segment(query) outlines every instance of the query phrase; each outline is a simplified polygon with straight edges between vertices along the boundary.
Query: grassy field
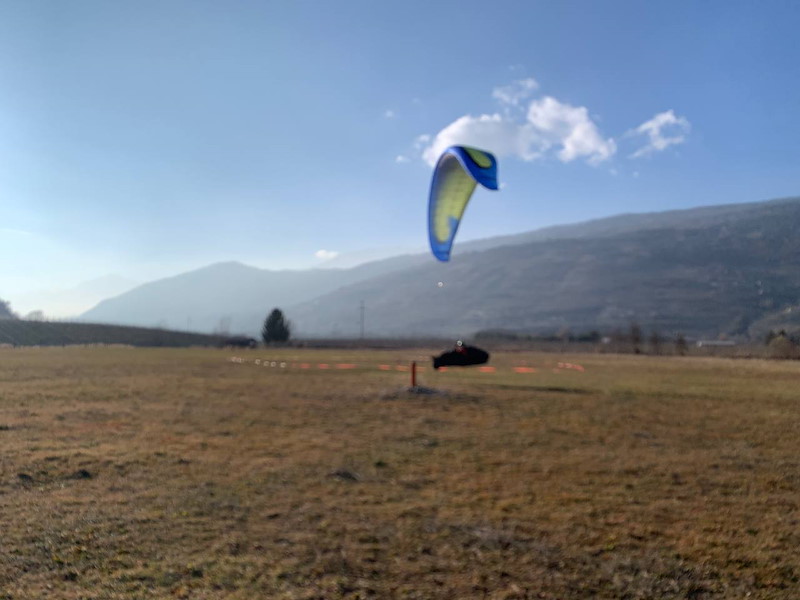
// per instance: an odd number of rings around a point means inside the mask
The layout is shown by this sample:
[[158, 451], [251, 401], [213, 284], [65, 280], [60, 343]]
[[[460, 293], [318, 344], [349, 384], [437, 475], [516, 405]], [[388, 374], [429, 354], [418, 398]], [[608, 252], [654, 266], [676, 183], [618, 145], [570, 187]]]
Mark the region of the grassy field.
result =
[[[302, 350], [246, 351], [102, 348], [0, 349], [0, 599], [157, 598], [799, 598], [800, 590], [800, 362], [601, 355], [500, 354], [493, 357], [494, 373], [466, 370], [420, 373], [421, 384], [443, 392], [433, 395], [407, 393], [408, 374], [394, 369], [431, 354], [423, 350]], [[578, 363], [585, 369], [560, 368], [557, 361]], [[512, 371], [519, 364], [537, 369], [532, 374]]]

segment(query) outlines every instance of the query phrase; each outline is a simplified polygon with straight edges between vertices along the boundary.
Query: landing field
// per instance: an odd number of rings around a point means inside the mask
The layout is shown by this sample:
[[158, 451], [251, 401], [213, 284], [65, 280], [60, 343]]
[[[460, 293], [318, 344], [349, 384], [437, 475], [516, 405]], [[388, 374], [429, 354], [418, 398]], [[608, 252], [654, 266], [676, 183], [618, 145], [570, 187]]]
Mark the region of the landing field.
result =
[[420, 372], [420, 383], [443, 394], [408, 394], [409, 373], [398, 370], [414, 359], [425, 361], [433, 350], [163, 350], [119, 348], [0, 349], [0, 599], [252, 598], [800, 598], [800, 362], [602, 355], [498, 354], [491, 358], [496, 371]]

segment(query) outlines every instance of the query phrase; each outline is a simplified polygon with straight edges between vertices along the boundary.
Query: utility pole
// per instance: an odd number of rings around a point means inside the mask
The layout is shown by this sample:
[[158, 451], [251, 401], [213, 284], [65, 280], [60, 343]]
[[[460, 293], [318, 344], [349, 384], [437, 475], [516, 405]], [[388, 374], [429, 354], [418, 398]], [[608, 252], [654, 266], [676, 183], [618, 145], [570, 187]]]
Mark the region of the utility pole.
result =
[[365, 333], [365, 304], [364, 300], [360, 300], [360, 337], [363, 341]]

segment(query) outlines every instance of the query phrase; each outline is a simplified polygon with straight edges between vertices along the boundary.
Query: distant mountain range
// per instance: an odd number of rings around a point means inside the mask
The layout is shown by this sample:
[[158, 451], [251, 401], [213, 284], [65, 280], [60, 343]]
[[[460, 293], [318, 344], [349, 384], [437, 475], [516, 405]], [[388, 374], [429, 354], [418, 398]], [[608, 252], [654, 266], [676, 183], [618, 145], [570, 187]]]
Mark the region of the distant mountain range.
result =
[[141, 285], [126, 293], [103, 301], [80, 317], [82, 321], [161, 327], [206, 332], [230, 331], [253, 334], [259, 331], [268, 312], [275, 307], [286, 308], [330, 292], [338, 288], [391, 270], [394, 258], [380, 263], [372, 263], [349, 269], [322, 269], [273, 271], [260, 269], [235, 262], [218, 263], [200, 269]]
[[301, 337], [350, 337], [360, 335], [360, 305], [365, 304], [365, 333], [370, 336], [469, 335], [479, 330], [499, 329], [530, 333], [626, 329], [634, 321], [647, 330], [701, 336], [759, 337], [771, 329], [800, 327], [800, 197], [765, 202], [708, 207], [659, 213], [625, 215], [459, 244], [450, 263], [440, 264], [426, 253], [393, 257], [345, 269], [316, 269], [301, 271], [268, 271], [236, 263], [222, 263], [143, 285], [101, 303], [81, 316], [83, 320], [206, 331], [230, 331], [256, 335], [267, 313], [275, 306], [282, 308]]

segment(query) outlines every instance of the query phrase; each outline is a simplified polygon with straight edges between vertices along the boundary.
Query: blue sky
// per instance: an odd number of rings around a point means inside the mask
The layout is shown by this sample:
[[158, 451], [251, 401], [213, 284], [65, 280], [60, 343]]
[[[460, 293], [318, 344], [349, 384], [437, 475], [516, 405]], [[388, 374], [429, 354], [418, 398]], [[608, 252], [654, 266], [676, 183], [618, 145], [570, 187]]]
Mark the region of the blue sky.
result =
[[501, 192], [476, 191], [458, 236], [462, 240], [512, 233], [625, 212], [642, 212], [797, 195], [800, 116], [797, 31], [800, 26], [800, 4], [793, 2], [389, 2], [319, 0], [255, 2], [14, 2], [0, 2], [0, 295], [22, 312], [40, 308], [57, 315], [58, 306], [30, 306], [26, 292], [66, 287], [113, 272], [141, 282], [228, 259], [268, 268], [301, 268], [324, 264], [317, 256], [387, 247], [424, 247], [430, 159], [446, 143], [471, 143], [499, 155]]

